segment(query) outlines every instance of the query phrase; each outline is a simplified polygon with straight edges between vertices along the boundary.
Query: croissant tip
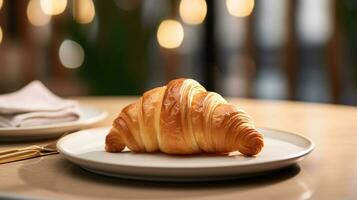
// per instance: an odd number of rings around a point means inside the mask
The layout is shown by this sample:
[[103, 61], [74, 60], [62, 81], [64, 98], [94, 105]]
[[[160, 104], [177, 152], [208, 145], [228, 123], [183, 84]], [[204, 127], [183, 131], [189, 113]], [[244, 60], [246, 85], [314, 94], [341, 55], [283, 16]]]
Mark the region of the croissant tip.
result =
[[256, 137], [255, 137], [250, 140], [248, 144], [245, 145], [241, 148], [239, 150], [241, 153], [247, 156], [253, 156], [259, 154], [264, 146], [264, 142], [262, 136], [260, 135]]
[[125, 147], [125, 146], [122, 142], [120, 136], [116, 132], [111, 130], [107, 136], [106, 135], [105, 142], [105, 151], [110, 152], [121, 152]]
[[118, 152], [122, 152], [124, 148], [122, 147], [114, 146], [106, 145], [105, 147], [105, 151], [108, 152], [113, 153]]

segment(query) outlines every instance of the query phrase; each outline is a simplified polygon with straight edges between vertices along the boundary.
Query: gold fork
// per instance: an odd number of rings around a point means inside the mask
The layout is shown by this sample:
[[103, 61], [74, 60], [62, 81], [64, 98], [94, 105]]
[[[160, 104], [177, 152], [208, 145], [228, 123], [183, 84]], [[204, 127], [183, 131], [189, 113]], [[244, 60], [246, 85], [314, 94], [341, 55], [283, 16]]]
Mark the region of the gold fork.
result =
[[64, 134], [58, 139], [56, 140], [55, 141], [45, 145], [34, 145], [26, 147], [20, 148], [16, 148], [0, 151], [0, 164], [2, 164], [32, 158], [49, 155], [58, 154], [57, 148], [56, 147], [57, 141], [66, 135], [70, 133], [69, 132]]

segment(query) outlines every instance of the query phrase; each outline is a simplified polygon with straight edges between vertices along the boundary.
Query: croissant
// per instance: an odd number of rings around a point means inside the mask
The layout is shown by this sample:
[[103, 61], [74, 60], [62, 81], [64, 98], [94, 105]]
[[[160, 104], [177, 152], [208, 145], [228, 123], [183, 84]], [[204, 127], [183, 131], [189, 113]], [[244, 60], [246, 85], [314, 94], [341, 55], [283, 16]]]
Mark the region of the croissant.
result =
[[155, 152], [160, 151], [169, 154], [187, 154], [210, 153], [228, 153], [234, 151], [238, 151], [245, 155], [250, 156], [258, 154], [264, 146], [263, 137], [255, 128], [251, 120], [244, 111], [237, 109], [234, 105], [230, 104], [222, 97], [218, 94], [213, 92], [207, 92], [204, 87], [194, 80], [190, 79], [178, 79], [170, 81], [166, 86], [155, 88], [144, 93], [140, 100], [125, 107], [114, 121], [111, 129], [109, 133], [106, 137], [106, 146], [105, 148], [107, 152], [121, 152], [127, 146], [132, 152]]

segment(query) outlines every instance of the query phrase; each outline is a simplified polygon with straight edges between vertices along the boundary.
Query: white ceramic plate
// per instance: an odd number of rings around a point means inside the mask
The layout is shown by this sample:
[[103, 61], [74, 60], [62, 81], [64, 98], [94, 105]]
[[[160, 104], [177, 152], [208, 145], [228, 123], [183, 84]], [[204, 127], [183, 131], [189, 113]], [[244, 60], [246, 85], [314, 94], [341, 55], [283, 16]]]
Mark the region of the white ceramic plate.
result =
[[178, 181], [213, 180], [235, 178], [241, 176], [248, 176], [254, 174], [273, 170], [288, 166], [296, 163], [313, 150], [314, 145], [308, 138], [288, 132], [269, 129], [259, 129], [264, 136], [265, 140], [265, 146], [261, 153], [255, 157], [245, 157], [238, 153], [232, 153], [228, 156], [218, 155], [203, 155], [177, 156], [167, 155], [160, 153], [150, 154], [140, 153], [131, 153], [128, 149], [121, 153], [107, 153], [104, 149], [104, 139], [110, 128], [98, 128], [80, 131], [64, 137], [56, 144], [59, 151], [65, 158], [82, 167], [95, 173], [111, 176], [134, 179], [153, 180]]
[[104, 119], [107, 115], [106, 111], [90, 107], [86, 107], [82, 106], [78, 109], [80, 109], [80, 117], [77, 121], [62, 123], [47, 125], [27, 127], [18, 127], [4, 128], [0, 128], [0, 141], [18, 141], [25, 140], [42, 139], [58, 137], [66, 132], [73, 131], [85, 128], [98, 122]]

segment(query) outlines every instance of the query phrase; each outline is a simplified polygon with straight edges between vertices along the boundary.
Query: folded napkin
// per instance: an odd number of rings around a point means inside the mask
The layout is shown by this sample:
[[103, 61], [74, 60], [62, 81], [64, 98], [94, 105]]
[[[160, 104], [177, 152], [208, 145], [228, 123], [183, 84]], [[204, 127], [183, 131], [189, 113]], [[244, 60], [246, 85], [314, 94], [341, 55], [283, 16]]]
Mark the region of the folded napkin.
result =
[[55, 95], [50, 91], [39, 81], [34, 81], [18, 91], [12, 93], [0, 95], [0, 127], [23, 127], [45, 125], [78, 120], [80, 116], [77, 101], [65, 100]]

